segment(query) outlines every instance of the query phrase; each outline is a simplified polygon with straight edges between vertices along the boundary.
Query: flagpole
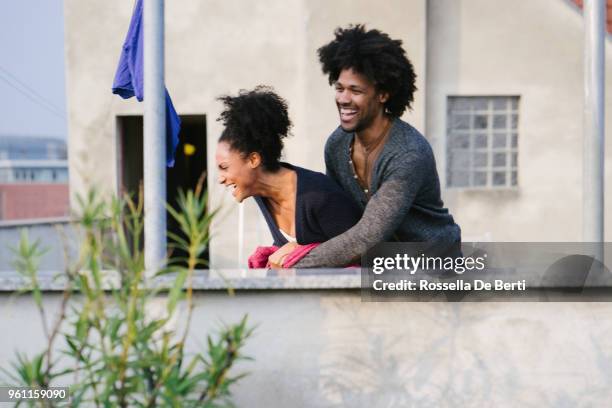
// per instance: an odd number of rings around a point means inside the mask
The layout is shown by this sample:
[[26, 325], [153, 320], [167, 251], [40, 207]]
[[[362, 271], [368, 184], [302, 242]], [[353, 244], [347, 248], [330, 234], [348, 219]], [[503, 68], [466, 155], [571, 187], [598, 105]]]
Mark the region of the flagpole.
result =
[[145, 269], [149, 275], [154, 273], [163, 266], [166, 255], [166, 156], [165, 135], [166, 131], [165, 110], [164, 61], [164, 0], [144, 0], [143, 11], [144, 36], [143, 40], [144, 76], [144, 214], [144, 241]]
[[[585, 35], [584, 62], [585, 75], [584, 90], [584, 141], [583, 164], [584, 185], [583, 220], [583, 241], [603, 243], [604, 239], [604, 133], [604, 92], [605, 88], [604, 75], [605, 7], [604, 0], [586, 0], [584, 4]], [[603, 262], [603, 246], [598, 246], [596, 257]]]

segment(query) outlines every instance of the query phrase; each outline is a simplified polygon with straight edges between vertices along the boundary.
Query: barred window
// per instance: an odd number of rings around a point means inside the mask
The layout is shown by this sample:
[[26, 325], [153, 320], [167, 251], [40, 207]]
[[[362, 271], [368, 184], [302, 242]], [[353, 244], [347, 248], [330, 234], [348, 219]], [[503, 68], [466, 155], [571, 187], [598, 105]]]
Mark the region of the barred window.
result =
[[517, 186], [518, 144], [518, 112], [519, 96], [467, 97], [449, 96], [447, 103], [447, 168], [447, 187], [470, 188], [511, 188]]

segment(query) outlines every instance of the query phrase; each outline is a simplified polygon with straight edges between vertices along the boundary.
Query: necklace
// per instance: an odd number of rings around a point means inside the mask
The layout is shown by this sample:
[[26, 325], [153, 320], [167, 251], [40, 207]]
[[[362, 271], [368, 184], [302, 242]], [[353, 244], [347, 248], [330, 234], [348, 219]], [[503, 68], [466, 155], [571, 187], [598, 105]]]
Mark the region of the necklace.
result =
[[360, 144], [365, 160], [364, 179], [359, 176], [352, 158], [353, 146], [359, 140], [357, 136], [352, 144], [349, 148], [349, 162], [352, 168], [354, 177], [358, 182], [364, 192], [369, 199], [370, 195], [368, 177], [370, 170], [370, 155], [379, 147], [386, 136], [392, 120], [389, 120], [380, 135], [372, 142], [367, 146]]

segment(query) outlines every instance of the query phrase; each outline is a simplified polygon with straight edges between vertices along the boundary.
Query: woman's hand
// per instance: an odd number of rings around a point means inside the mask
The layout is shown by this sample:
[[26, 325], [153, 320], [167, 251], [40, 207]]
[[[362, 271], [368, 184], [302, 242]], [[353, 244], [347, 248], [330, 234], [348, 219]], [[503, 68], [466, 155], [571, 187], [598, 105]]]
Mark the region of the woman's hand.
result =
[[289, 242], [281, 247], [268, 258], [268, 261], [270, 268], [277, 269], [281, 269], [285, 258], [288, 255], [297, 247], [300, 245], [294, 242]]

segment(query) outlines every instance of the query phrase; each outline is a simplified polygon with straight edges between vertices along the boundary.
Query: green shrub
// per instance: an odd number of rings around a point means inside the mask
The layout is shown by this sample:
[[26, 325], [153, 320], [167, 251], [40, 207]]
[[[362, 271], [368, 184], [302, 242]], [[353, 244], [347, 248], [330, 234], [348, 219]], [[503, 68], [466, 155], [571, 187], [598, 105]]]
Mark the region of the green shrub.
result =
[[[196, 190], [180, 194], [177, 209], [167, 209], [180, 226], [181, 234], [169, 234], [174, 247], [187, 256], [181, 259], [169, 258], [167, 267], [154, 275], [171, 274], [171, 288], [161, 288], [145, 270], [141, 239], [143, 227], [142, 198], [136, 202], [128, 197], [104, 201], [92, 190], [85, 199], [80, 199], [79, 228], [82, 235], [77, 259], [69, 261], [64, 276], [66, 284], [58, 317], [49, 328], [37, 275], [38, 264], [42, 251], [38, 242], [30, 243], [24, 232], [18, 247], [12, 250], [16, 253], [15, 268], [26, 280], [42, 319], [47, 345], [42, 352], [32, 357], [18, 353], [11, 367], [3, 368], [13, 385], [43, 388], [70, 383], [71, 406], [122, 407], [214, 407], [230, 405], [230, 386], [244, 375], [230, 376], [229, 371], [237, 360], [244, 359], [240, 351], [253, 330], [247, 326], [247, 315], [238, 323], [224, 327], [215, 336], [208, 336], [207, 350], [187, 353], [185, 349], [193, 311], [192, 277], [196, 268], [204, 266], [201, 256], [209, 241], [209, 227], [215, 212], [208, 212], [201, 184]], [[159, 301], [161, 294], [166, 296], [166, 308], [159, 317], [151, 314], [148, 307], [154, 300]], [[180, 316], [177, 311], [179, 305], [184, 305], [186, 313]], [[38, 406], [54, 406], [49, 402], [40, 401]]]

